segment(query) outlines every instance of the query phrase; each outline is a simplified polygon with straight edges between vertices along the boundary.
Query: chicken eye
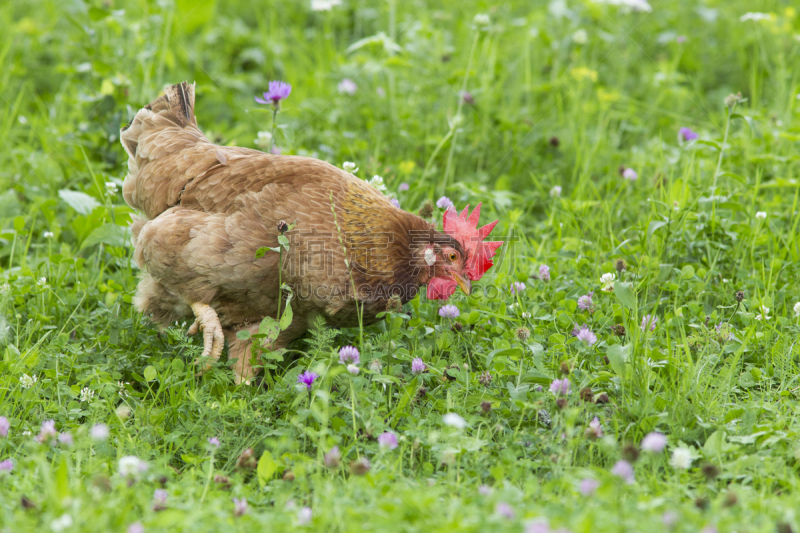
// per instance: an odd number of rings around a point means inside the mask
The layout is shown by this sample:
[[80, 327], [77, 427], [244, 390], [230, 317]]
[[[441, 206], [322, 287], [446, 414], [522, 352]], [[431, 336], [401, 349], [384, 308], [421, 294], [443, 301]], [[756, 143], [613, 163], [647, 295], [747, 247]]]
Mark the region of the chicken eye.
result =
[[449, 255], [449, 257], [450, 261], [454, 261], [457, 259], [457, 255], [455, 252], [451, 252]]

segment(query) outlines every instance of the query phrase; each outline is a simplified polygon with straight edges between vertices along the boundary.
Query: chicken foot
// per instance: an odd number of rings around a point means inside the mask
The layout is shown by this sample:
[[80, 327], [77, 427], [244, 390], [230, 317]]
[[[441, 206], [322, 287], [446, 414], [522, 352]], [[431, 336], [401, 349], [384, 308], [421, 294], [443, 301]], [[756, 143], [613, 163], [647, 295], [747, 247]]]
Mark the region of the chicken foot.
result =
[[202, 366], [198, 372], [198, 376], [204, 373], [220, 358], [224, 345], [224, 338], [222, 328], [217, 313], [211, 306], [201, 303], [195, 303], [190, 305], [196, 319], [187, 332], [190, 336], [195, 334], [199, 331], [203, 331], [204, 349], [200, 357], [193, 364], [198, 365], [202, 363]]

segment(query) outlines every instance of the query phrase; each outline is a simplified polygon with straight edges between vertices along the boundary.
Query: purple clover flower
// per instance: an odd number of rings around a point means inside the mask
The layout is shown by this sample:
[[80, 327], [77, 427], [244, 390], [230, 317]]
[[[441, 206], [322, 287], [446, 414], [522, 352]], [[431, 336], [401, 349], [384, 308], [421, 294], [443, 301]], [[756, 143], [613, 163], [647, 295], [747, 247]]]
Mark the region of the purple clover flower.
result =
[[7, 437], [9, 432], [10, 427], [10, 423], [8, 419], [4, 416], [3, 416], [1, 417], [0, 418], [0, 437]]
[[399, 209], [401, 208], [399, 201], [395, 198], [391, 198], [390, 201], [391, 204], [395, 207]]
[[356, 83], [352, 80], [348, 78], [344, 78], [338, 85], [337, 89], [340, 94], [344, 94], [353, 95], [357, 91], [357, 87]]
[[378, 442], [381, 448], [385, 448], [391, 450], [395, 450], [398, 446], [398, 442], [397, 435], [390, 431], [388, 431], [381, 434], [378, 438]]
[[217, 437], [213, 436], [207, 439], [208, 444], [216, 448], [220, 446], [220, 441]]
[[513, 520], [515, 518], [516, 514], [512, 506], [505, 502], [497, 502], [495, 509], [496, 514], [500, 516], [509, 520]]
[[297, 382], [303, 385], [310, 391], [314, 382], [320, 376], [316, 373], [311, 371], [307, 371], [298, 375]]
[[539, 268], [539, 276], [542, 281], [549, 282], [551, 278], [550, 273], [550, 269], [548, 265], [542, 264]]
[[126, 530], [126, 533], [144, 533], [145, 529], [142, 523], [140, 522], [135, 522], [130, 524]]
[[624, 480], [628, 484], [633, 484], [635, 480], [633, 466], [629, 462], [624, 460], [619, 460], [614, 466], [611, 470], [612, 474]]
[[168, 495], [167, 491], [163, 489], [155, 489], [152, 507], [153, 511], [160, 511], [166, 509], [167, 505], [166, 506]]
[[234, 508], [234, 516], [242, 516], [248, 512], [248, 506], [247, 499], [244, 497], [240, 499], [235, 497], [233, 498]]
[[547, 520], [537, 519], [526, 524], [524, 532], [527, 533], [551, 533], [551, 529]]
[[575, 336], [589, 346], [591, 346], [597, 342], [597, 336], [584, 324], [580, 329]]
[[57, 436], [57, 432], [55, 428], [55, 424], [54, 420], [48, 420], [43, 422], [41, 426], [40, 434], [34, 439], [41, 443], [46, 443]]
[[596, 479], [590, 478], [585, 478], [580, 482], [579, 489], [580, 492], [583, 496], [588, 497], [593, 495], [599, 487], [600, 483]]
[[360, 361], [360, 354], [357, 348], [353, 346], [348, 345], [341, 348], [339, 352], [339, 359], [340, 363], [345, 364], [358, 364]]
[[401, 192], [407, 191], [410, 189], [410, 185], [407, 183], [401, 183], [398, 188], [398, 191]]
[[437, 200], [436, 204], [438, 208], [442, 209], [446, 209], [453, 206], [454, 205], [451, 200], [447, 197], [443, 196]]
[[630, 168], [626, 168], [623, 172], [622, 175], [624, 179], [631, 181], [636, 181], [638, 178], [638, 174], [634, 169]]
[[510, 292], [515, 295], [519, 294], [523, 294], [526, 288], [526, 284], [523, 282], [516, 281], [518, 282], [513, 282], [510, 287]]
[[90, 431], [90, 435], [93, 440], [99, 441], [103, 441], [108, 439], [109, 435], [109, 429], [107, 425], [100, 423], [93, 426]]
[[681, 516], [675, 511], [669, 510], [664, 512], [661, 518], [664, 526], [671, 530], [677, 523]]
[[570, 391], [570, 382], [568, 378], [564, 378], [562, 379], [557, 379], [552, 382], [550, 386], [550, 391], [557, 396], [562, 395], [568, 395]]
[[450, 304], [444, 306], [439, 309], [439, 315], [444, 318], [454, 319], [458, 317], [460, 313], [458, 309], [455, 305]]
[[641, 332], [645, 332], [649, 326], [651, 332], [655, 330], [658, 321], [658, 317], [654, 315], [648, 315], [643, 316], [641, 326]]
[[679, 131], [679, 138], [686, 142], [690, 141], [695, 140], [699, 137], [698, 133], [694, 132], [694, 131], [687, 127], [682, 127]]
[[598, 417], [594, 417], [592, 421], [588, 425], [586, 432], [587, 436], [594, 439], [600, 439], [603, 435], [603, 430]]
[[13, 462], [11, 459], [7, 459], [1, 462], [0, 463], [0, 472], [10, 472], [13, 470], [14, 466]]
[[263, 99], [258, 97], [254, 98], [256, 102], [262, 104], [270, 104], [277, 108], [280, 105], [280, 101], [285, 99], [290, 95], [292, 86], [284, 81], [269, 81], [269, 90], [263, 94]]
[[657, 432], [651, 432], [645, 436], [641, 443], [641, 447], [643, 451], [651, 453], [659, 453], [663, 451], [667, 444], [667, 437], [661, 433]]
[[334, 468], [339, 466], [341, 458], [341, 453], [338, 446], [334, 446], [330, 451], [324, 454], [324, 462], [326, 467], [330, 468]]
[[594, 290], [592, 291], [586, 295], [579, 297], [577, 303], [578, 308], [582, 310], [591, 310], [595, 307], [592, 299]]
[[470, 105], [474, 105], [475, 101], [473, 95], [468, 91], [460, 91], [459, 94], [465, 103]]
[[425, 371], [426, 366], [422, 359], [417, 357], [412, 360], [411, 367], [412, 374], [418, 375]]
[[302, 526], [310, 524], [312, 520], [313, 516], [313, 510], [309, 507], [302, 507], [297, 514], [297, 523]]
[[57, 439], [60, 444], [67, 446], [71, 446], [74, 444], [74, 440], [73, 435], [69, 432], [63, 432], [58, 435]]

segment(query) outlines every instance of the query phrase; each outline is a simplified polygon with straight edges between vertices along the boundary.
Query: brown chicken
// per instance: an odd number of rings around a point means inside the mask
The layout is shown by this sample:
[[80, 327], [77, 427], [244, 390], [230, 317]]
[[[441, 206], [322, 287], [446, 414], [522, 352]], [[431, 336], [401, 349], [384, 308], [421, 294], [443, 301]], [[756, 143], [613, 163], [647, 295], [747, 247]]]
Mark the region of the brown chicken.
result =
[[[122, 192], [127, 203], [144, 214], [132, 222], [135, 261], [143, 271], [135, 302], [136, 307], [162, 327], [194, 316], [189, 333], [204, 332], [203, 369], [220, 357], [226, 339], [237, 383], [248, 382], [254, 374], [251, 340], [240, 339], [236, 333], [244, 329], [255, 335], [264, 316], [277, 317], [281, 300], [284, 305], [291, 292], [292, 321], [268, 346], [275, 350], [304, 334], [317, 316], [322, 315], [331, 327], [357, 327], [360, 308], [364, 326], [375, 322], [394, 294], [405, 304], [426, 284], [428, 298], [446, 299], [459, 287], [468, 294], [472, 285], [492, 264], [492, 257], [502, 242], [482, 242], [497, 222], [477, 230], [480, 204], [468, 217], [468, 207], [459, 215], [451, 208], [444, 213], [444, 233], [425, 220], [393, 206], [385, 196], [360, 179], [325, 162], [313, 158], [269, 155], [252, 149], [213, 145], [199, 129], [194, 114], [194, 86], [184, 83], [168, 87], [166, 94], [140, 110], [121, 133], [121, 141], [130, 158]], [[284, 231], [289, 251], [256, 254], [262, 247], [276, 248]], [[289, 289], [280, 290], [279, 278]], [[289, 232], [285, 221], [295, 224]]]

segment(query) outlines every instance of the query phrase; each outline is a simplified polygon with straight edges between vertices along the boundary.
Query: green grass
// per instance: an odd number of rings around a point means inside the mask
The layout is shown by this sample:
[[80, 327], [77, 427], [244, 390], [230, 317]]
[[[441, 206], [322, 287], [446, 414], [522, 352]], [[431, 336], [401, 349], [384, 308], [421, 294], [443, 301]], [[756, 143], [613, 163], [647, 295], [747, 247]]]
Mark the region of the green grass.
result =
[[[328, 12], [311, 12], [308, 2], [134, 2], [6, 2], [0, 8], [0, 288], [0, 414], [12, 423], [8, 438], [0, 438], [0, 460], [12, 459], [14, 471], [0, 474], [0, 532], [52, 531], [72, 520], [63, 531], [122, 532], [137, 521], [148, 531], [522, 531], [531, 519], [576, 532], [667, 531], [661, 516], [676, 512], [674, 531], [797, 531], [800, 457], [798, 319], [792, 307], [800, 300], [798, 173], [800, 16], [783, 1], [652, 0], [653, 13], [634, 13], [592, 2], [351, 1]], [[305, 355], [272, 371], [273, 386], [236, 387], [224, 362], [199, 379], [189, 364], [202, 350], [198, 340], [184, 337], [185, 325], [160, 333], [131, 306], [138, 275], [125, 232], [131, 211], [105, 183], [121, 184], [127, 170], [118, 130], [166, 84], [196, 80], [198, 124], [218, 143], [254, 147], [259, 131], [271, 131], [271, 113], [252, 101], [273, 78], [289, 81], [294, 90], [280, 112], [276, 143], [285, 153], [356, 162], [364, 179], [379, 174], [408, 211], [446, 193], [458, 206], [483, 201], [484, 220], [500, 219], [496, 232], [511, 241], [481, 286], [499, 288], [491, 298], [457, 298], [460, 328], [437, 316], [440, 303], [415, 300], [388, 322], [365, 329], [361, 373], [353, 378], [338, 365], [338, 347], [359, 343], [358, 331], [321, 328], [292, 347]], [[615, 463], [652, 430], [667, 435], [667, 450], [639, 457], [632, 485], [610, 473]], [[48, 419], [75, 444], [41, 445], [33, 439]], [[150, 469], [134, 478], [121, 477], [117, 460], [130, 454], [146, 461]], [[560, 409], [548, 386], [567, 369], [573, 390]], [[295, 386], [297, 373], [310, 368], [323, 376], [310, 395]], [[690, 448], [694, 461], [687, 471], [669, 465], [674, 449]], [[376, 438], [387, 429], [399, 435], [398, 449], [380, 449]], [[584, 323], [598, 335], [589, 347], [569, 333]], [[326, 468], [322, 456], [336, 445], [342, 451], [341, 467]], [[366, 476], [352, 474], [349, 464], [365, 456], [372, 466]], [[577, 489], [586, 477], [599, 481], [597, 493], [586, 498]], [[429, 371], [415, 378], [409, 371], [411, 357], [422, 357]], [[89, 428], [102, 422], [111, 429], [108, 440], [93, 440]], [[594, 290], [594, 313], [577, 308], [577, 298]], [[167, 490], [166, 510], [152, 511], [155, 488]], [[590, 440], [585, 432], [595, 416], [603, 426], [604, 437]], [[773, 13], [772, 21], [739, 21], [749, 10]], [[602, 292], [600, 277], [611, 271], [618, 277], [614, 292]], [[729, 114], [722, 99], [741, 90], [744, 100]], [[247, 498], [250, 512], [236, 518], [232, 497]], [[463, 430], [442, 423], [452, 411], [469, 423]], [[681, 126], [698, 131], [698, 141], [678, 143]], [[355, 95], [337, 93], [343, 77], [356, 81]], [[610, 399], [604, 404], [582, 400], [582, 388]], [[640, 330], [646, 314], [659, 317], [654, 332]], [[311, 524], [297, 523], [302, 506], [313, 509]], [[477, 13], [489, 13], [491, 26], [474, 28]], [[508, 294], [512, 281], [527, 282], [523, 295]], [[549, 283], [536, 279], [542, 263], [552, 269]], [[634, 183], [621, 178], [620, 166], [637, 170]], [[496, 512], [498, 502], [514, 508], [513, 519]], [[254, 449], [253, 466], [238, 458], [246, 448]], [[518, 340], [519, 327], [530, 328], [530, 339]], [[758, 320], [760, 305], [769, 308], [769, 319]], [[459, 101], [465, 86], [475, 103]]]

